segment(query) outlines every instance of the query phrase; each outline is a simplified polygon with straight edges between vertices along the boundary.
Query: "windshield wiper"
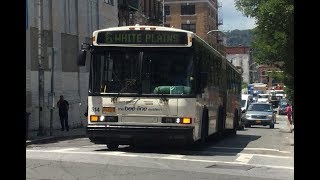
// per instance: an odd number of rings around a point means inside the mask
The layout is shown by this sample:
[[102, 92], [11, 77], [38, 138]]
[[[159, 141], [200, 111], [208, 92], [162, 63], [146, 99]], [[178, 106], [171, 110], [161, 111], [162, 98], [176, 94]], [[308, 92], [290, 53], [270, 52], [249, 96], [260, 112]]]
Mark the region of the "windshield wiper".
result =
[[125, 84], [126, 84], [118, 93], [116, 96], [111, 99], [112, 102], [116, 102], [118, 97], [119, 97], [122, 92], [128, 89], [128, 87], [130, 87], [135, 84], [137, 80], [135, 79], [130, 79], [126, 80]]
[[160, 100], [164, 102], [166, 105], [168, 103], [168, 99], [165, 97], [163, 93], [161, 93], [161, 95]]

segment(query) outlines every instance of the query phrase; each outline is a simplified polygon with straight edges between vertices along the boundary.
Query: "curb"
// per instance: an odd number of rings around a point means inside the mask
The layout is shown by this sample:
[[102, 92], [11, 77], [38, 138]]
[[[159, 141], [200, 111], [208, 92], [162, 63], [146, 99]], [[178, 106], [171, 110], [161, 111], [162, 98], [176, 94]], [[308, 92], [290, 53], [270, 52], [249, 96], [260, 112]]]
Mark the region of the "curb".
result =
[[79, 138], [82, 138], [87, 136], [84, 134], [81, 135], [77, 135], [65, 136], [53, 136], [45, 137], [40, 139], [30, 140], [26, 140], [26, 146], [33, 144], [42, 144], [49, 143], [53, 141], [64, 140]]

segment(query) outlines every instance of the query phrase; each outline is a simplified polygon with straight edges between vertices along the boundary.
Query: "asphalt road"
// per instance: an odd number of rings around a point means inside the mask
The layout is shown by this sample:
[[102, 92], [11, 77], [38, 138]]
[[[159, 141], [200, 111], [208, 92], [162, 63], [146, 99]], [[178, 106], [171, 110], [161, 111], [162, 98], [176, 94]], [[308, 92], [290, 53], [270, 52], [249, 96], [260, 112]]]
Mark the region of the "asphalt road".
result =
[[285, 120], [285, 116], [278, 116], [276, 125], [274, 129], [269, 129], [269, 126], [253, 126], [242, 131], [238, 131], [236, 136], [225, 137], [223, 140], [211, 140], [204, 144], [197, 144], [193, 146], [185, 147], [169, 147], [165, 146], [157, 147], [139, 147], [121, 146], [117, 151], [109, 151], [105, 145], [97, 145], [92, 143], [86, 138], [81, 138], [45, 144], [30, 145], [26, 149], [26, 175], [27, 179], [137, 179], [141, 180], [158, 179], [229, 179], [236, 180], [265, 179], [294, 179], [293, 139], [292, 134], [287, 131], [287, 125]]

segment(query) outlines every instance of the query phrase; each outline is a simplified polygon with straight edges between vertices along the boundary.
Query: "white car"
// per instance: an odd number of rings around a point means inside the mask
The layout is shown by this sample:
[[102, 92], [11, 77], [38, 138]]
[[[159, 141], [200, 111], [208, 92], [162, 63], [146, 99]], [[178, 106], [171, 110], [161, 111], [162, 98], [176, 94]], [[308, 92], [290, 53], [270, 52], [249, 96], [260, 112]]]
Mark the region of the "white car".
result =
[[285, 94], [284, 90], [275, 90], [275, 93], [276, 97], [281, 97], [278, 99], [286, 98], [286, 94]]
[[249, 94], [242, 94], [241, 97], [241, 110], [242, 112], [246, 111], [246, 110], [250, 104], [252, 101], [253, 103], [253, 96]]
[[258, 94], [258, 97], [257, 102], [269, 102], [269, 94]]

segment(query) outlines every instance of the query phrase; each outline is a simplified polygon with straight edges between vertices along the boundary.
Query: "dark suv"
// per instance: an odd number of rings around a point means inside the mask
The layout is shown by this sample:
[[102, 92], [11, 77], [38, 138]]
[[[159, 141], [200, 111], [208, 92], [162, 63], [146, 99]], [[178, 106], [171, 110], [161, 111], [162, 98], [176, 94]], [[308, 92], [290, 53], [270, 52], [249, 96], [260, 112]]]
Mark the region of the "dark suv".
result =
[[248, 108], [243, 118], [244, 118], [245, 127], [251, 127], [251, 125], [261, 125], [265, 126], [269, 124], [270, 128], [274, 128], [274, 125], [276, 121], [276, 114], [275, 116], [276, 111], [273, 110], [272, 104], [268, 103], [256, 102], [258, 103], [252, 103]]

